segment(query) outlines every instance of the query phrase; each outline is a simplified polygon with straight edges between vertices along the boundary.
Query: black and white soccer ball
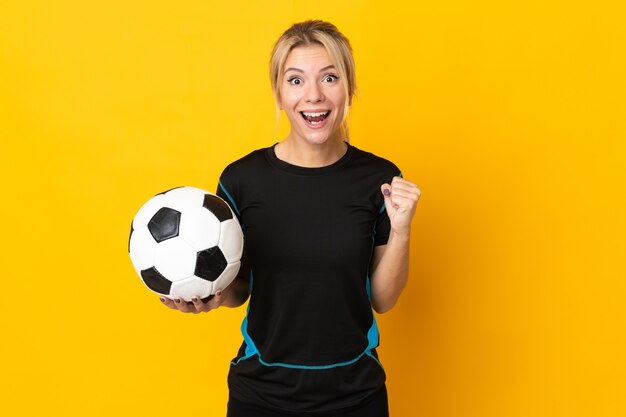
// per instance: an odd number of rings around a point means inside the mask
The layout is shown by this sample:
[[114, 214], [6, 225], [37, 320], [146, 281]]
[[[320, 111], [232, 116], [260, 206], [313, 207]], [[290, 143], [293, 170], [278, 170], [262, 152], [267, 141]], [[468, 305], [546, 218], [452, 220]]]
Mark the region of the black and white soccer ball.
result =
[[136, 271], [148, 288], [154, 292], [169, 298], [180, 297], [187, 301], [196, 295], [204, 299], [227, 287], [237, 275], [243, 250], [243, 234], [239, 222], [228, 204], [218, 196], [201, 189], [190, 187], [181, 187], [166, 191], [153, 197], [144, 204], [133, 219], [128, 248], [130, 257]]

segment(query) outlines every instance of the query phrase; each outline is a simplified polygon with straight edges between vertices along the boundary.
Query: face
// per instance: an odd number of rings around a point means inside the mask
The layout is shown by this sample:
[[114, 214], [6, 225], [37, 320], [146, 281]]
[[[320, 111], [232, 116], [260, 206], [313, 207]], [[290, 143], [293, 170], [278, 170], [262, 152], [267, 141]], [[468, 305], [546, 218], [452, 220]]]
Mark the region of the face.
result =
[[281, 99], [279, 105], [285, 112], [290, 122], [291, 128], [290, 136], [296, 140], [303, 140], [312, 144], [322, 144], [334, 140], [340, 140], [340, 128], [343, 117], [346, 96], [343, 83], [324, 46], [315, 45], [294, 48], [288, 56], [284, 66], [285, 70], [280, 88]]

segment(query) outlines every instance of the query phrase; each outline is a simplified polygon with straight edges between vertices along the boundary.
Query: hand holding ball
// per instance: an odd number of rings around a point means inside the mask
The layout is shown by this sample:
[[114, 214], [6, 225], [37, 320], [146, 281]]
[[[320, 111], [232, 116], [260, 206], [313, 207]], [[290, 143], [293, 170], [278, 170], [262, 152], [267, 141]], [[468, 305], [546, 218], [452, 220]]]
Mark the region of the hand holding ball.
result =
[[129, 243], [129, 255], [137, 273], [148, 288], [154, 292], [168, 298], [180, 297], [189, 302], [194, 295], [206, 298], [229, 285], [237, 275], [243, 250], [243, 235], [239, 222], [228, 204], [218, 196], [203, 190], [191, 187], [180, 187], [158, 194], [146, 202], [140, 209], [133, 220]]

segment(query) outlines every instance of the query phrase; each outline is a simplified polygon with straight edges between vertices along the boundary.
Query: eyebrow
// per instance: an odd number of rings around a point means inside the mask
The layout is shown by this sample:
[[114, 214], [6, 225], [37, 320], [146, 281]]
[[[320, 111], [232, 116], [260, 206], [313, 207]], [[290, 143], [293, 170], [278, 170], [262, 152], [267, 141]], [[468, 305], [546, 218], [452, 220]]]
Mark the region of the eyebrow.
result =
[[[292, 67], [285, 69], [284, 73], [286, 73], [289, 71], [296, 71], [302, 73], [304, 73], [305, 72], [301, 69], [293, 67]], [[322, 72], [332, 68], [333, 69], [335, 69], [335, 66], [331, 64], [319, 70], [319, 72]]]

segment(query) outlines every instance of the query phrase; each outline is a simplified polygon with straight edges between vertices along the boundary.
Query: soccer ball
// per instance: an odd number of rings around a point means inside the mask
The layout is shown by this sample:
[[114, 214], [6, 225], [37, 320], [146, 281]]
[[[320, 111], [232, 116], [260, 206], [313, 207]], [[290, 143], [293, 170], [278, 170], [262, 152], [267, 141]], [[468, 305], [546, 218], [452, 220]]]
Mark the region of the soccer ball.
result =
[[218, 196], [198, 188], [188, 187], [179, 187], [164, 192], [153, 197], [142, 206], [132, 221], [128, 250], [134, 268], [147, 287], [154, 292], [169, 298], [180, 297], [187, 301], [196, 295], [206, 300], [210, 296], [229, 285], [238, 273], [243, 249], [243, 234], [239, 223], [228, 204]]

